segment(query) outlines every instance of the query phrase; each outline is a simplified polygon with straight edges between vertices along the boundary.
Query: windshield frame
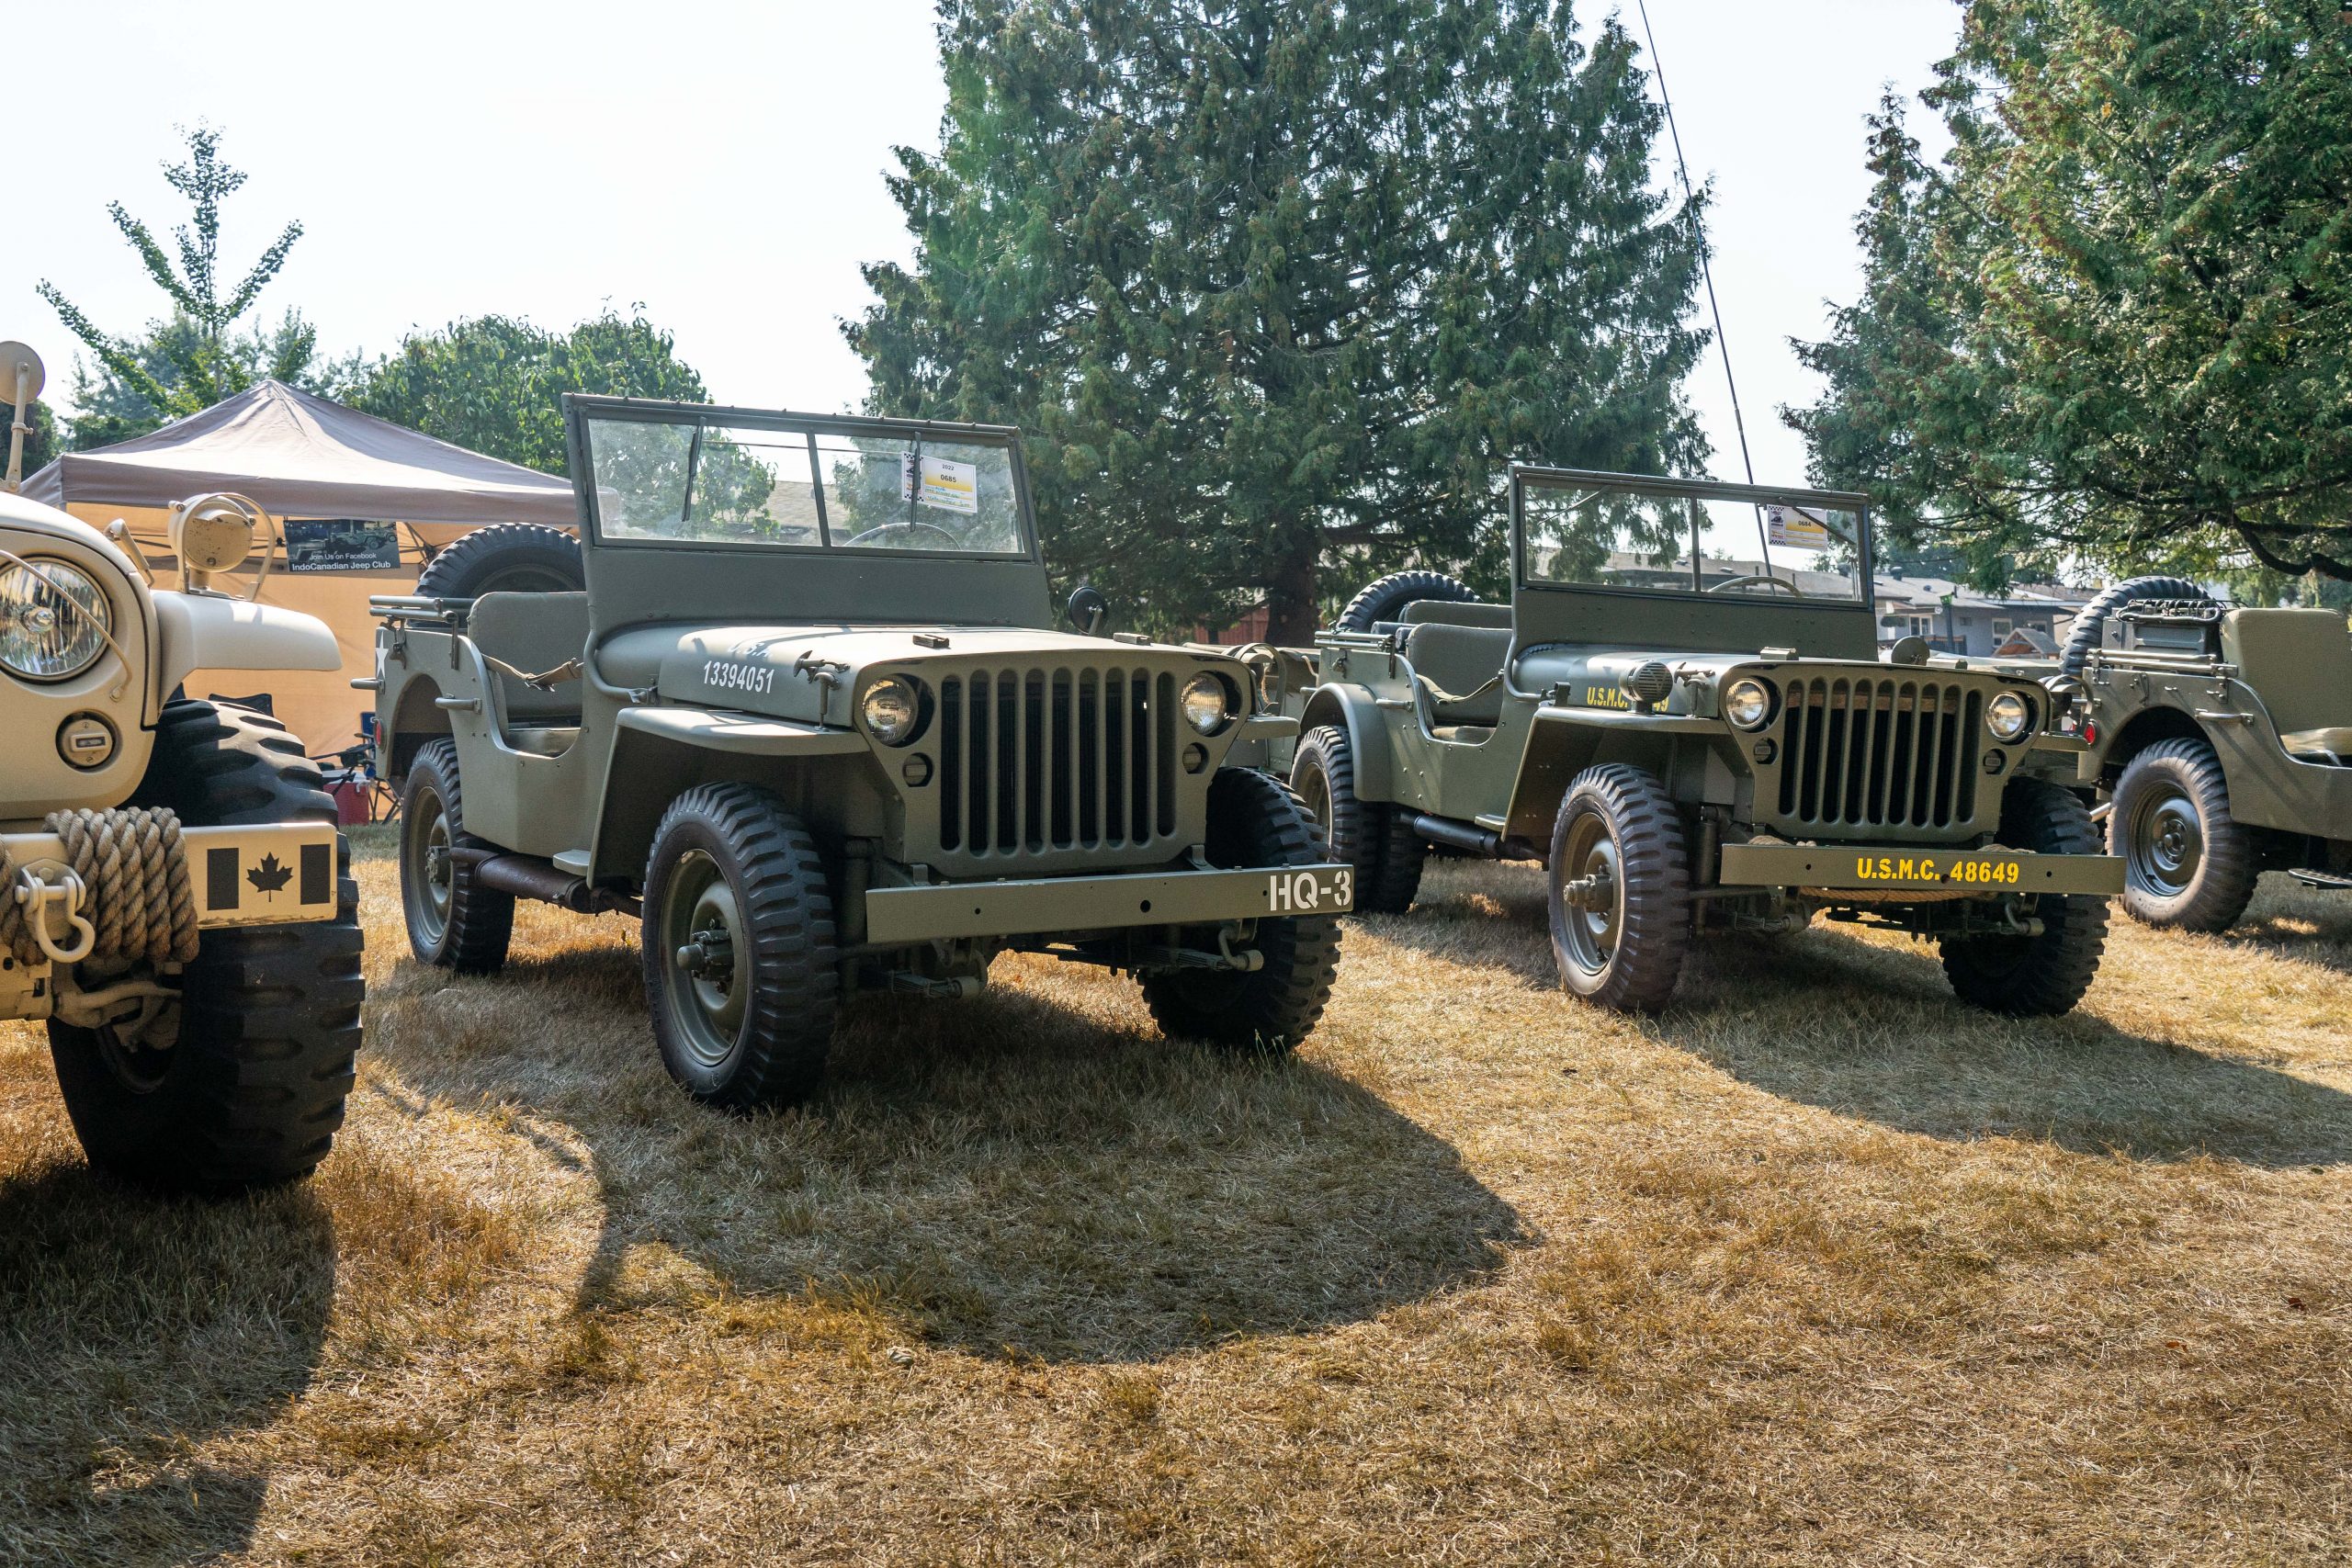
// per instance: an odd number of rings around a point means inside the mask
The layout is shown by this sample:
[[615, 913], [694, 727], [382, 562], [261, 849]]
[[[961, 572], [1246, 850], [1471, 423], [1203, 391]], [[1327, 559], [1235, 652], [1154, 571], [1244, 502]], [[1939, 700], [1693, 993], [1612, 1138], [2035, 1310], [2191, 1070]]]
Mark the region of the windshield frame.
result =
[[[569, 393], [562, 397], [568, 455], [583, 542], [600, 549], [649, 549], [872, 560], [896, 559], [1044, 565], [1017, 427], [876, 416], [812, 414], [779, 410]], [[605, 533], [600, 512], [588, 432], [592, 422], [697, 426], [707, 429], [763, 429], [794, 435], [886, 436], [960, 446], [1001, 447], [1009, 454], [1021, 547], [1018, 551], [856, 547], [829, 539], [824, 532], [808, 543], [616, 535]]]
[[[1520, 591], [1590, 593], [1682, 603], [1703, 602], [1710, 596], [1697, 587], [1671, 589], [1555, 581], [1531, 577], [1527, 567], [1525, 499], [1531, 479], [1547, 488], [1578, 488], [1596, 492], [1805, 507], [1854, 513], [1856, 534], [1855, 592], [1835, 598], [1798, 597], [1778, 594], [1749, 596], [1737, 602], [1747, 604], [1776, 604], [1812, 609], [1874, 609], [1875, 576], [1874, 527], [1870, 498], [1860, 493], [1637, 475], [1513, 462], [1509, 472], [1513, 585]], [[1689, 546], [1698, 565], [1699, 540]]]

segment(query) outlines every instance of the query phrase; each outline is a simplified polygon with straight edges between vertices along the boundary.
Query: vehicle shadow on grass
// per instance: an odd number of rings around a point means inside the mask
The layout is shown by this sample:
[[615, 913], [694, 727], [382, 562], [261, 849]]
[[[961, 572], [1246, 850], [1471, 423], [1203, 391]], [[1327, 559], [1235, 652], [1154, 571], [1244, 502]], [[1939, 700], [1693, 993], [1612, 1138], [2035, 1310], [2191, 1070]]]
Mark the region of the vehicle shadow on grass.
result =
[[220, 1436], [269, 1424], [309, 1386], [320, 1358], [334, 1288], [337, 1245], [326, 1206], [307, 1186], [221, 1203], [154, 1196], [75, 1164], [0, 1179], [0, 1562], [206, 1562], [249, 1547], [266, 1491], [266, 1470], [216, 1465], [190, 1457], [196, 1447]]
[[497, 979], [469, 989], [493, 1005], [577, 1010], [533, 1032], [484, 1026], [468, 1049], [442, 1051], [389, 1010], [376, 1049], [408, 1085], [434, 1094], [488, 1095], [559, 1122], [589, 1151], [606, 1220], [578, 1299], [591, 1312], [649, 1304], [683, 1287], [673, 1262], [734, 1296], [876, 1317], [904, 1338], [984, 1355], [1086, 1362], [1144, 1361], [1241, 1336], [1310, 1331], [1353, 1322], [1488, 1276], [1525, 1235], [1515, 1211], [1470, 1175], [1454, 1150], [1356, 1084], [1305, 1061], [1250, 1061], [1171, 1043], [1136, 1022], [1132, 982], [1089, 970], [1001, 961], [989, 992], [960, 1004], [864, 997], [845, 1010], [825, 1088], [811, 1105], [790, 1112], [731, 1118], [694, 1104], [662, 1075], [645, 1023], [634, 951], [618, 945], [519, 955]]
[[2247, 911], [2222, 940], [2247, 942], [2279, 959], [2352, 976], [2352, 892], [2307, 889], [2281, 874], [2266, 874]]
[[[2206, 1155], [2270, 1168], [2352, 1163], [2352, 1094], [2199, 1046], [2190, 1010], [2172, 1040], [2122, 1031], [2087, 1010], [2055, 1019], [2008, 1019], [1967, 1007], [1954, 999], [1932, 949], [1880, 947], [1819, 923], [1802, 934], [1779, 939], [1708, 937], [1693, 944], [1673, 1007], [1648, 1026], [1662, 1040], [1768, 1093], [1892, 1127], [1953, 1141], [2004, 1135], [2044, 1140], [2073, 1150], [2166, 1161]], [[1421, 953], [1498, 971], [1538, 988], [1557, 987], [1539, 876], [1491, 867], [1437, 874], [1414, 913], [1377, 923], [1381, 936]], [[1561, 994], [1563, 1010], [1585, 1005]]]

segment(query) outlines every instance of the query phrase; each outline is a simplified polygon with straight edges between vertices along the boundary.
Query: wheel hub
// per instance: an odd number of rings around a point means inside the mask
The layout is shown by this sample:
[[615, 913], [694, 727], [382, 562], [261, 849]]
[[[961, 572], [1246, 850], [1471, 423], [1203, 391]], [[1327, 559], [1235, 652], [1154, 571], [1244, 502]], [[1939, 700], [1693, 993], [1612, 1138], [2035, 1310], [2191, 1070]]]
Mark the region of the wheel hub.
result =
[[2186, 892], [2197, 878], [2204, 848], [2200, 820], [2194, 802], [2179, 791], [2168, 791], [2144, 803], [2136, 816], [2131, 847], [2132, 871], [2145, 888], [2171, 897]]
[[731, 1056], [741, 1037], [751, 987], [738, 985], [738, 953], [746, 949], [747, 939], [738, 901], [719, 865], [707, 852], [694, 849], [681, 857], [663, 895], [662, 923], [667, 975], [668, 1007], [687, 1051], [702, 1067], [716, 1069]]

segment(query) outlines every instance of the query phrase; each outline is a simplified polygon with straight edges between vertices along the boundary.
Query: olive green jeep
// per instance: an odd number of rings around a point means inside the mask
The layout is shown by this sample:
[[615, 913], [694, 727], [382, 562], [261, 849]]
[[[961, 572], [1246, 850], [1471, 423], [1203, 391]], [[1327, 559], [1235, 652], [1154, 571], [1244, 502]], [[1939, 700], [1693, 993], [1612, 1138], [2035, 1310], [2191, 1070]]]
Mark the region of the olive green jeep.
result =
[[698, 1098], [730, 1108], [792, 1101], [819, 1082], [842, 992], [873, 987], [946, 997], [972, 994], [1001, 951], [1037, 951], [1134, 972], [1166, 1032], [1256, 1051], [1287, 1051], [1311, 1030], [1328, 998], [1353, 873], [1320, 856], [1308, 820], [1279, 781], [1225, 762], [1232, 747], [1295, 726], [1261, 707], [1252, 670], [1223, 653], [1099, 637], [1100, 594], [1073, 595], [1074, 633], [1056, 630], [1016, 433], [1010, 429], [571, 397], [565, 412], [580, 508], [583, 591], [561, 592], [560, 536], [536, 527], [481, 531], [428, 570], [415, 596], [379, 600], [378, 741], [384, 775], [401, 781], [401, 875], [410, 939], [419, 959], [471, 974], [502, 966], [516, 897], [639, 917], [652, 1024], [666, 1067]]
[[2241, 918], [2263, 870], [2284, 871], [2312, 887], [2352, 890], [2352, 641], [2343, 612], [2321, 609], [2231, 607], [2179, 578], [2141, 577], [2109, 587], [2079, 612], [2060, 659], [2044, 672], [2066, 703], [2058, 722], [2081, 743], [2075, 756], [2052, 759], [2049, 776], [2101, 796], [2110, 850], [2126, 861], [2125, 910], [2150, 925], [2218, 933]]
[[2054, 705], [2039, 682], [1994, 671], [1880, 661], [1870, 597], [1871, 517], [1863, 496], [1516, 466], [1510, 478], [1513, 599], [1488, 604], [1439, 573], [1408, 572], [1368, 587], [1317, 644], [1318, 682], [1304, 694], [1291, 784], [1317, 818], [1330, 857], [1355, 866], [1359, 911], [1400, 911], [1413, 903], [1428, 849], [1545, 863], [1553, 945], [1567, 989], [1611, 1008], [1664, 1006], [1696, 932], [1797, 929], [1815, 915], [1895, 927], [1938, 943], [1953, 989], [1971, 1003], [2016, 1015], [2064, 1012], [2088, 988], [2104, 948], [2107, 898], [2123, 881], [2076, 796], [2027, 771]]
[[250, 501], [229, 495], [194, 496], [170, 508], [170, 544], [184, 587], [164, 590], [119, 522], [107, 531], [17, 493], [26, 406], [40, 386], [39, 361], [21, 344], [0, 344], [0, 387], [17, 406], [0, 522], [0, 1020], [43, 1021], [66, 1110], [92, 1165], [151, 1184], [219, 1191], [303, 1177], [327, 1154], [353, 1083], [362, 995], [357, 892], [321, 772], [277, 720], [243, 705], [187, 699], [178, 688], [198, 671], [334, 670], [341, 662], [335, 637], [318, 619], [220, 592], [210, 579], [244, 563], [261, 534], [266, 572], [268, 522]]

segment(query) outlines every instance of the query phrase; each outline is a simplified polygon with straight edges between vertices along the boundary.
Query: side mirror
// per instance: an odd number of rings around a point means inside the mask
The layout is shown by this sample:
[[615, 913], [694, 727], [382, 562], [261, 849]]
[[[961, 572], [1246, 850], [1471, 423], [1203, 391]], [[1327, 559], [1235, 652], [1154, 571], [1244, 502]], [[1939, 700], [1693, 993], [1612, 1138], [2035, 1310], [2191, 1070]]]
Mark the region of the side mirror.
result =
[[1068, 602], [1066, 614], [1072, 627], [1087, 637], [1100, 636], [1110, 613], [1110, 603], [1102, 592], [1090, 584], [1082, 584], [1073, 591]]

